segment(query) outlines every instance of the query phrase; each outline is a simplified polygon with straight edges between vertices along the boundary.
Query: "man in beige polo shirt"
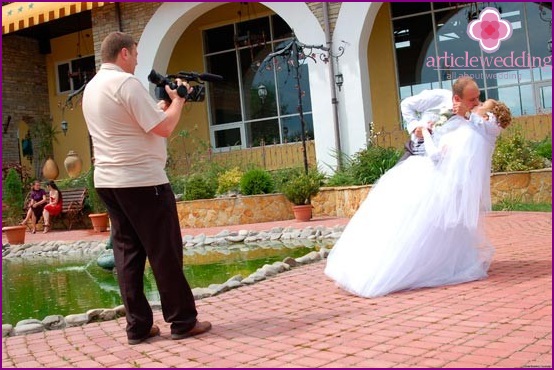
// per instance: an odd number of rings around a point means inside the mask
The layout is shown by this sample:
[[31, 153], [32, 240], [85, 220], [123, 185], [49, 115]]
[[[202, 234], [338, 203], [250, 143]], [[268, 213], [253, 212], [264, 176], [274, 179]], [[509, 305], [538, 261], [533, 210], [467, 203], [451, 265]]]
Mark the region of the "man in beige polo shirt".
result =
[[[183, 272], [183, 245], [174, 195], [165, 172], [165, 167], [167, 156], [166, 139], [177, 126], [185, 100], [167, 86], [166, 90], [172, 101], [164, 110], [160, 109], [143, 85], [134, 75], [138, 55], [136, 43], [130, 35], [120, 32], [112, 32], [103, 41], [101, 47], [102, 67], [85, 88], [83, 99], [83, 112], [93, 144], [95, 163], [94, 179], [98, 194], [106, 205], [111, 219], [113, 247], [118, 280], [126, 312], [128, 341], [130, 345], [138, 344], [151, 337], [159, 335], [160, 330], [153, 322], [152, 310], [144, 294], [143, 277], [147, 257], [149, 261], [159, 290], [164, 320], [171, 323], [171, 339], [181, 339], [203, 333], [211, 329], [211, 323], [198, 321], [194, 297]], [[177, 80], [179, 85], [183, 84], [189, 89], [188, 83]]]

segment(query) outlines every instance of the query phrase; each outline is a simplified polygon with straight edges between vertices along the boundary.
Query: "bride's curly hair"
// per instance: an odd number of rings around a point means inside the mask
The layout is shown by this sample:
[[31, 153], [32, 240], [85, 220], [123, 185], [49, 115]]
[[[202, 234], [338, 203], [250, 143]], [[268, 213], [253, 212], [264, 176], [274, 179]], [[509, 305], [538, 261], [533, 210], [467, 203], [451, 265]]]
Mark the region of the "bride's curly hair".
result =
[[498, 101], [495, 101], [495, 104], [491, 111], [495, 116], [500, 127], [505, 128], [512, 123], [512, 116], [511, 111], [508, 106], [502, 102]]

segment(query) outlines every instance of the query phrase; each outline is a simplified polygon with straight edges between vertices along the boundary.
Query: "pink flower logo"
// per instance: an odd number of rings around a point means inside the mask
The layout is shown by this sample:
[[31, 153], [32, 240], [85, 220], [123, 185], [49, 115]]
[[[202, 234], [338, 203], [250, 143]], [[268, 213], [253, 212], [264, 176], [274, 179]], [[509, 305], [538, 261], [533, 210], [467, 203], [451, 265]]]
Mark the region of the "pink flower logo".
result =
[[492, 53], [498, 50], [502, 41], [509, 39], [511, 37], [513, 30], [510, 22], [501, 19], [500, 14], [497, 9], [491, 7], [487, 7], [481, 11], [478, 20], [473, 21], [468, 24], [467, 33], [470, 38], [476, 41], [479, 41], [480, 48], [487, 53]]

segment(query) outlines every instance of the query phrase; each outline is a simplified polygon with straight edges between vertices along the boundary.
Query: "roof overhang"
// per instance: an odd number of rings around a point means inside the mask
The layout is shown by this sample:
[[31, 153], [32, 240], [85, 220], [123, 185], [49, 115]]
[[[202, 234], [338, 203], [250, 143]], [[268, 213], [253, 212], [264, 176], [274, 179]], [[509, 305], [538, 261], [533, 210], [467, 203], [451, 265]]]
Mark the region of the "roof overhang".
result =
[[103, 6], [110, 2], [15, 2], [10, 4], [2, 6], [2, 35], [6, 34], [48, 22], [95, 8]]

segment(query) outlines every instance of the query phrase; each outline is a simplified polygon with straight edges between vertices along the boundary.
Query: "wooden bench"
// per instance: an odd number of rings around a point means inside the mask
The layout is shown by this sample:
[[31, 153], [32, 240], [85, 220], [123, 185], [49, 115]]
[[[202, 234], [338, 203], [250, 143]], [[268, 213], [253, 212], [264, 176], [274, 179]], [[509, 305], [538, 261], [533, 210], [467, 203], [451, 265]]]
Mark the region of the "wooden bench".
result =
[[[83, 224], [86, 224], [83, 210], [85, 205], [85, 200], [88, 194], [87, 189], [85, 188], [77, 188], [73, 189], [68, 189], [60, 190], [63, 202], [62, 210], [61, 214], [52, 217], [52, 223], [59, 221], [61, 221], [67, 230], [71, 230], [74, 223], [79, 222]], [[30, 197], [30, 193], [26, 196], [24, 212], [27, 213]], [[49, 202], [49, 195], [47, 192], [46, 197]]]

